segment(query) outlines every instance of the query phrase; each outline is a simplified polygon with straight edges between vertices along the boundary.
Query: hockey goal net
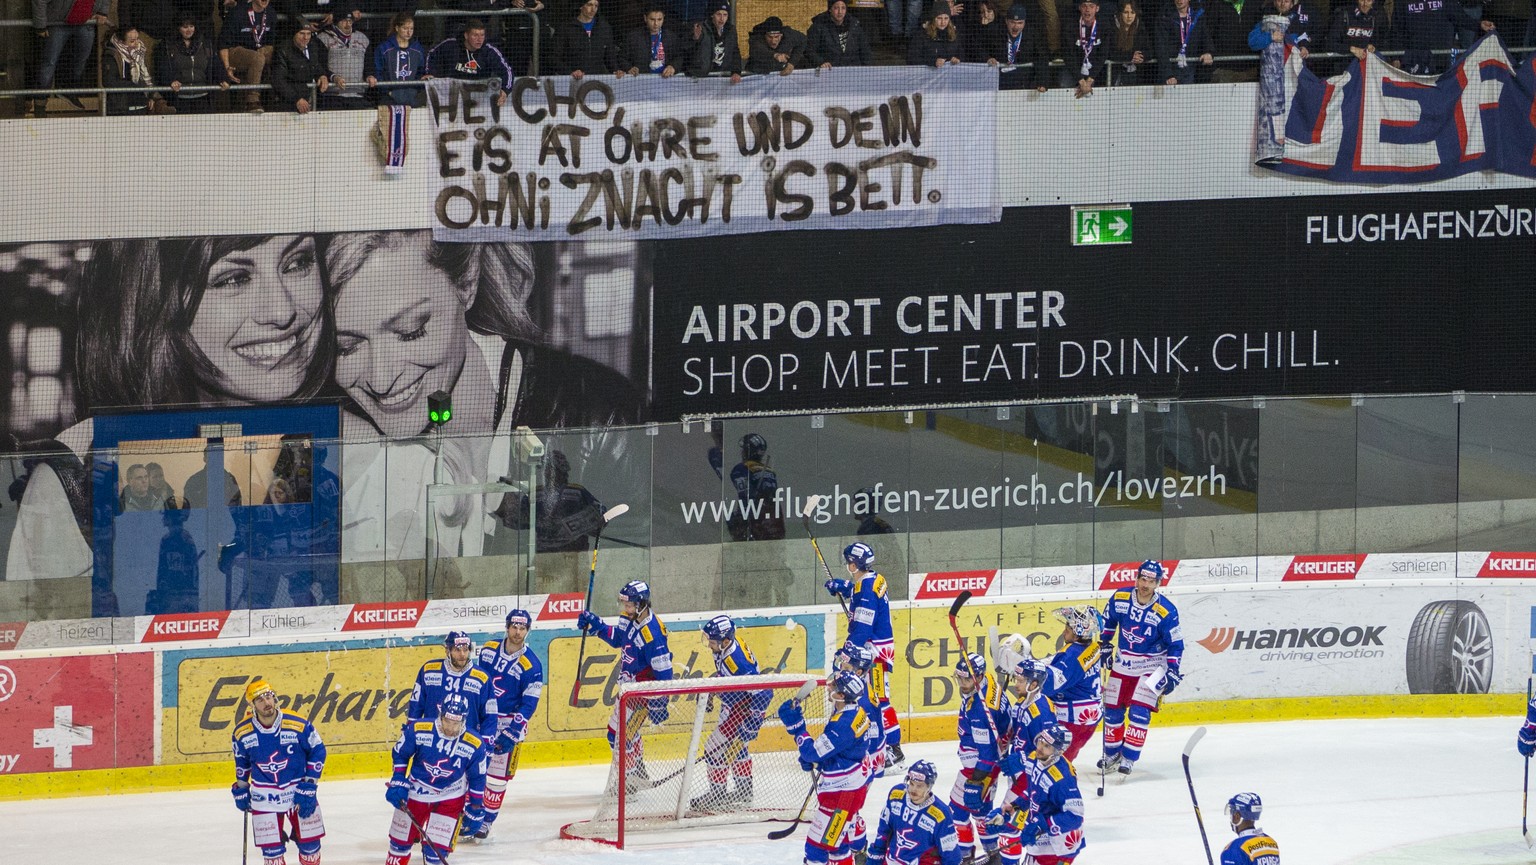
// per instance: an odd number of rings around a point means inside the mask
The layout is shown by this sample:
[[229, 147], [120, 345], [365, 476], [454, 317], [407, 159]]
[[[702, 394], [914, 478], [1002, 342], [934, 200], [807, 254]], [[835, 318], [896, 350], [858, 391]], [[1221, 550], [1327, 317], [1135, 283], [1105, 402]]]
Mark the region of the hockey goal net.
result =
[[[778, 717], [778, 707], [808, 684], [812, 686], [801, 705], [810, 735], [818, 735], [829, 713], [824, 678], [808, 674], [782, 674], [633, 683], [623, 686], [618, 697], [618, 740], [601, 804], [593, 818], [563, 826], [561, 837], [599, 841], [623, 848], [631, 833], [698, 829], [777, 820], [795, 820], [810, 791], [810, 775], [801, 769], [796, 745]], [[658, 721], [664, 700], [666, 719]]]

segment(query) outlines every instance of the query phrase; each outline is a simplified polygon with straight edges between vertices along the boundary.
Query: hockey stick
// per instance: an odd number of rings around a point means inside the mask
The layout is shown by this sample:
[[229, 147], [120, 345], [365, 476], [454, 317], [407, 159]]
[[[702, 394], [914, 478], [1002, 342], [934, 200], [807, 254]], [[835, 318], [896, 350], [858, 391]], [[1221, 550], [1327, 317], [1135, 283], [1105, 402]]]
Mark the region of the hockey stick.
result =
[[[1528, 827], [1528, 817], [1529, 785], [1531, 757], [1527, 756], [1524, 760], [1524, 775], [1522, 801], [1522, 834], [1529, 850], [1533, 845], [1533, 840]], [[1528, 676], [1527, 691], [1527, 705], [1529, 706], [1532, 694], [1532, 679]]]
[[242, 865], [246, 865], [249, 848], [249, 819], [250, 815], [247, 809], [244, 814], [242, 837], [242, 857], [241, 861]]
[[[595, 583], [595, 576], [598, 552], [602, 531], [608, 523], [627, 512], [630, 507], [626, 504], [619, 504], [610, 509], [602, 515], [602, 522], [594, 538], [589, 575], [589, 580], [584, 607], [584, 611], [590, 611]], [[569, 703], [570, 707], [578, 707], [578, 698], [584, 659], [585, 642], [588, 635], [583, 631], [580, 643], [577, 667]]]
[[948, 619], [962, 655], [971, 671], [972, 677], [978, 682], [977, 686], [983, 705], [983, 713], [988, 725], [995, 746], [1001, 750], [1002, 744], [999, 740], [996, 724], [990, 708], [986, 703], [986, 680], [982, 671], [976, 670], [969, 658], [969, 653], [966, 649], [966, 644], [958, 628], [957, 617], [961, 608], [973, 596], [969, 590], [964, 590], [953, 602], [948, 614]]
[[397, 810], [403, 811], [412, 825], [420, 835], [421, 842], [424, 848], [429, 847], [437, 854], [439, 860], [442, 865], [448, 865], [448, 859], [446, 854], [433, 842], [428, 837], [426, 831], [410, 812], [408, 807], [403, 807]]
[[[821, 770], [819, 766], [812, 769], [810, 787], [795, 819], [785, 828], [770, 832], [767, 836], [769, 840], [780, 840], [794, 833], [799, 825], [807, 820], [806, 814], [808, 807], [816, 792], [821, 775]], [[816, 685], [816, 681], [806, 681], [799, 689], [794, 700], [797, 707], [807, 698]]]
[[[806, 502], [802, 508], [802, 524], [810, 540], [819, 563], [828, 582], [834, 579], [830, 570], [819, 547], [819, 543], [811, 527], [810, 517], [820, 504], [824, 497], [817, 495], [807, 496]], [[840, 595], [836, 595], [845, 617], [849, 615], [849, 609], [845, 599]]]
[[1203, 824], [1203, 820], [1194, 789], [1190, 767], [1191, 753], [1207, 732], [1204, 726], [1197, 728], [1184, 746], [1182, 758], [1183, 766], [1197, 822], [1199, 827], [1202, 840], [1202, 846], [1206, 854], [1208, 865], [1214, 865], [1207, 835]]
[[1097, 791], [1097, 797], [1103, 797], [1105, 793], [1108, 760], [1107, 747], [1107, 722], [1101, 717], [1100, 721], [1101, 739], [1101, 756], [1098, 767], [1100, 776]]

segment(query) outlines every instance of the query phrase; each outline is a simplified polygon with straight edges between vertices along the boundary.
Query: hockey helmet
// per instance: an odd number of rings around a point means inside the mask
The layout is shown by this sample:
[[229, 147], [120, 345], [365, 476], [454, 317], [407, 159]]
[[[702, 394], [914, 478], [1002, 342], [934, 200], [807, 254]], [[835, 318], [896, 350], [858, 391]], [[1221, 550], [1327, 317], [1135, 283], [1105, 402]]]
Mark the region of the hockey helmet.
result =
[[979, 654], [972, 652], [965, 655], [956, 665], [954, 673], [958, 676], [970, 677], [984, 675], [987, 668], [985, 659]]
[[1032, 657], [1025, 657], [1018, 662], [1013, 670], [1014, 674], [1033, 684], [1036, 688], [1040, 687], [1049, 676], [1050, 668], [1048, 664]]
[[1256, 793], [1250, 792], [1240, 792], [1231, 798], [1228, 802], [1225, 809], [1228, 816], [1235, 815], [1241, 819], [1252, 822], [1257, 822], [1262, 812], [1262, 804], [1260, 796]]
[[651, 591], [647, 582], [636, 580], [627, 583], [620, 589], [618, 597], [621, 602], [627, 601], [642, 605], [649, 605], [651, 600]]
[[526, 628], [530, 628], [533, 621], [533, 617], [527, 610], [519, 609], [514, 609], [509, 611], [505, 619], [505, 626], [510, 627], [513, 623], [518, 623], [522, 625]]
[[258, 677], [249, 683], [245, 691], [245, 698], [248, 703], [254, 704], [257, 698], [267, 693], [271, 693], [275, 696], [275, 691], [271, 685], [262, 677]]
[[855, 672], [865, 673], [872, 667], [875, 655], [873, 648], [867, 644], [863, 645], [856, 645], [851, 642], [846, 642], [835, 654], [834, 661], [838, 664], [847, 663]]
[[1149, 578], [1154, 579], [1161, 583], [1165, 576], [1165, 570], [1163, 565], [1157, 560], [1148, 559], [1142, 562], [1138, 568], [1136, 574], [1137, 578]]
[[1102, 623], [1097, 609], [1090, 605], [1085, 604], [1058, 608], [1055, 612], [1056, 618], [1067, 626], [1077, 639], [1093, 639], [1102, 631]]
[[470, 707], [468, 699], [461, 694], [452, 693], [445, 696], [440, 704], [438, 713], [440, 717], [462, 721], [469, 715]]
[[930, 760], [918, 760], [908, 767], [906, 774], [909, 780], [913, 779], [921, 781], [931, 787], [935, 783], [937, 776], [936, 766]]
[[461, 647], [468, 648], [472, 653], [474, 649], [474, 643], [472, 637], [466, 631], [458, 630], [452, 630], [444, 637], [443, 644], [445, 649], [450, 651], [455, 648]]
[[843, 556], [846, 563], [854, 565], [861, 571], [868, 572], [873, 571], [874, 561], [874, 553], [870, 546], [862, 542], [855, 542], [844, 549]]
[[1053, 723], [1043, 728], [1035, 737], [1035, 742], [1037, 746], [1043, 743], [1051, 746], [1056, 753], [1060, 754], [1067, 749], [1071, 741], [1070, 733], [1062, 726]]
[[740, 439], [739, 444], [743, 460], [759, 461], [765, 456], [768, 446], [766, 440], [762, 435], [755, 433], [748, 433]]
[[708, 639], [720, 642], [727, 642], [734, 639], [736, 628], [734, 623], [730, 616], [721, 614], [703, 623], [702, 630]]
[[828, 681], [829, 689], [833, 692], [843, 695], [845, 703], [856, 703], [866, 692], [863, 678], [857, 674], [846, 671], [840, 671], [833, 674]]

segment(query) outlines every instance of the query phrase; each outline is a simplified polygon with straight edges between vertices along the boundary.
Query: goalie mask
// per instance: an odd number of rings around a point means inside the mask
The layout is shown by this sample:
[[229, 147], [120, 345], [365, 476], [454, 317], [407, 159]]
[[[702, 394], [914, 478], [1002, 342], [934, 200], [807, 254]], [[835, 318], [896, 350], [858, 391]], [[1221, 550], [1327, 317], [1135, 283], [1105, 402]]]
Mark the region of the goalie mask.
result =
[[1093, 640], [1102, 632], [1102, 625], [1098, 611], [1090, 605], [1062, 607], [1056, 610], [1055, 615], [1058, 620], [1062, 622], [1077, 640]]

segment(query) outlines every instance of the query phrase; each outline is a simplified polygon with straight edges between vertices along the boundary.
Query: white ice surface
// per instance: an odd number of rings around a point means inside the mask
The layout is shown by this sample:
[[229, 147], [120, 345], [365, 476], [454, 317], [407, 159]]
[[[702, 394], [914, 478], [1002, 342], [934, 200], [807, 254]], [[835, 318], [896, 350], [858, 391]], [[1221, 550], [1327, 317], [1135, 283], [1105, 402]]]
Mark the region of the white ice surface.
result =
[[[1513, 749], [1518, 720], [1506, 718], [1286, 722], [1212, 726], [1193, 756], [1193, 774], [1211, 842], [1217, 855], [1230, 836], [1221, 810], [1227, 798], [1241, 790], [1259, 791], [1265, 803], [1264, 827], [1278, 839], [1286, 865], [1497, 865], [1536, 862], [1520, 836], [1523, 762]], [[0, 803], [0, 863], [60, 865], [198, 865], [240, 862], [241, 817], [225, 789]], [[517, 774], [490, 842], [464, 846], [450, 858], [455, 865], [665, 865], [689, 861], [705, 865], [799, 865], [803, 836], [770, 843], [764, 835], [778, 823], [751, 827], [731, 842], [711, 841], [629, 852], [558, 839], [560, 826], [593, 813], [607, 767], [581, 766], [555, 769], [526, 769]], [[1097, 748], [1087, 748], [1077, 761], [1087, 809], [1087, 847], [1078, 864], [1199, 865], [1205, 861], [1179, 758], [1191, 729], [1153, 727], [1144, 758], [1128, 780], [1111, 779], [1104, 799], [1095, 798]], [[325, 865], [383, 865], [390, 812], [382, 780], [321, 782], [320, 797], [328, 829], [322, 852]], [[952, 742], [908, 745], [908, 760], [932, 758], [940, 769], [940, 789], [947, 792], [958, 764]], [[881, 796], [896, 779], [876, 781], [865, 814], [873, 832]]]

